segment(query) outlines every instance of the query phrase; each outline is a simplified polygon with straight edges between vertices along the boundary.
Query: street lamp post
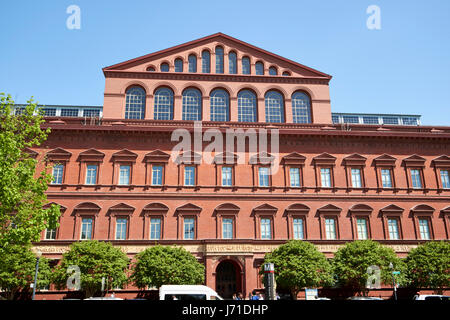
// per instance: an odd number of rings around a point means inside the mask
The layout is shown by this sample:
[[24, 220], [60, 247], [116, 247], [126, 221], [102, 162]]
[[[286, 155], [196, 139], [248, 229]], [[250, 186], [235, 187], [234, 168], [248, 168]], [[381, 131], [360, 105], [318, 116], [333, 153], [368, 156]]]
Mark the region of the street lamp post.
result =
[[37, 283], [37, 279], [39, 267], [39, 264], [40, 258], [42, 254], [40, 251], [37, 251], [36, 254], [37, 260], [36, 258], [36, 263], [35, 274], [33, 287], [32, 300], [35, 300], [35, 295]]
[[393, 283], [394, 299], [396, 302], [397, 300], [397, 291], [395, 279], [394, 274], [394, 267], [392, 263], [393, 262], [390, 262], [389, 267], [391, 270], [392, 279]]

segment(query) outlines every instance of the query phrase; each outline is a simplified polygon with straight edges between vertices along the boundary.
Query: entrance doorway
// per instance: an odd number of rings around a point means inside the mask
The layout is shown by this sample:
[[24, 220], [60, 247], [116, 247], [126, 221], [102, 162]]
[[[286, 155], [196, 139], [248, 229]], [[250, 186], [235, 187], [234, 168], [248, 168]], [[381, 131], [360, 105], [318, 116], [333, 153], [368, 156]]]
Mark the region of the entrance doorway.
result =
[[232, 298], [232, 295], [239, 292], [242, 292], [241, 281], [241, 271], [239, 266], [234, 261], [230, 260], [225, 260], [220, 262], [216, 269], [216, 292], [222, 297], [226, 299]]

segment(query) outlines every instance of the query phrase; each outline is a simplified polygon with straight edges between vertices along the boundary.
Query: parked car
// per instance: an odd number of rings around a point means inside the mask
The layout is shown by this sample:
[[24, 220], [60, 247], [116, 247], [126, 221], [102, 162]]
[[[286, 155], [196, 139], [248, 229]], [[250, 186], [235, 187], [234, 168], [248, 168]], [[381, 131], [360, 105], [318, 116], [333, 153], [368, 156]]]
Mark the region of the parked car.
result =
[[450, 296], [440, 295], [415, 295], [413, 299], [416, 300], [426, 300], [443, 301], [450, 301]]
[[355, 296], [347, 298], [347, 300], [356, 300], [354, 301], [363, 300], [383, 300], [382, 298], [376, 297], [368, 297], [358, 296]]
[[115, 297], [92, 297], [84, 299], [85, 300], [123, 300], [123, 299]]

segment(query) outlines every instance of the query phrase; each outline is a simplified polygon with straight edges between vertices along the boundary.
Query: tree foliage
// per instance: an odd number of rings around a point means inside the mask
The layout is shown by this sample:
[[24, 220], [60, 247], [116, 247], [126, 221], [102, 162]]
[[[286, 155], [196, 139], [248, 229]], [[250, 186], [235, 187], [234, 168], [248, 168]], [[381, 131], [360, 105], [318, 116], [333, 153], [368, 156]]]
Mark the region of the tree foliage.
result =
[[46, 174], [44, 170], [36, 177], [36, 169], [37, 161], [26, 152], [26, 148], [38, 146], [46, 139], [50, 129], [42, 130], [40, 126], [44, 120], [33, 100], [29, 101], [22, 115], [16, 116], [13, 112], [14, 102], [9, 95], [0, 94], [0, 247], [10, 244], [21, 244], [25, 245], [39, 240], [41, 231], [47, 228], [55, 228], [60, 214], [58, 206], [53, 205], [49, 208], [44, 209], [43, 206], [48, 202], [45, 192], [51, 180], [51, 176]]
[[67, 280], [71, 274], [67, 272], [68, 267], [74, 265], [79, 267], [81, 274], [81, 290], [85, 292], [86, 297], [90, 297], [101, 291], [102, 285], [102, 278], [105, 277], [105, 290], [120, 287], [127, 283], [127, 273], [129, 260], [125, 253], [118, 248], [113, 247], [111, 243], [107, 242], [101, 242], [94, 240], [73, 243], [68, 252], [64, 253], [60, 264], [54, 269], [53, 282], [59, 290], [66, 287]]
[[299, 291], [303, 288], [313, 288], [331, 285], [333, 281], [331, 265], [323, 253], [319, 252], [315, 246], [309, 242], [297, 240], [292, 240], [287, 243], [282, 245], [272, 252], [265, 255], [265, 263], [274, 263], [275, 267], [275, 278], [277, 286], [289, 289], [295, 299]]
[[367, 280], [370, 275], [367, 269], [371, 266], [376, 266], [380, 268], [380, 284], [392, 284], [392, 270], [389, 266], [391, 262], [395, 271], [400, 271], [400, 275], [396, 275], [396, 283], [400, 284], [404, 283], [405, 273], [405, 266], [401, 259], [398, 258], [393, 249], [382, 245], [375, 241], [369, 240], [359, 240], [357, 241], [349, 242], [337, 251], [333, 260], [333, 267], [337, 280], [337, 285], [365, 294], [367, 293], [366, 284]]
[[159, 288], [161, 285], [172, 284], [176, 285], [189, 284], [203, 284], [205, 268], [191, 253], [180, 247], [173, 247], [157, 245], [147, 249], [136, 256], [132, 278], [137, 287], [141, 289], [147, 287], [155, 287]]
[[[0, 249], [0, 288], [7, 292], [7, 298], [11, 300], [17, 297], [17, 294], [21, 292], [25, 292], [30, 290], [30, 284], [34, 282], [35, 270], [37, 257], [31, 250], [31, 246], [13, 245], [8, 245]], [[39, 261], [39, 270], [37, 280], [37, 288], [46, 286], [50, 283], [51, 271], [47, 258], [41, 257]]]
[[418, 288], [431, 288], [436, 289], [440, 294], [443, 288], [447, 288], [450, 287], [450, 243], [446, 241], [433, 241], [422, 245], [410, 251], [406, 259], [407, 273], [407, 279], [412, 286]]

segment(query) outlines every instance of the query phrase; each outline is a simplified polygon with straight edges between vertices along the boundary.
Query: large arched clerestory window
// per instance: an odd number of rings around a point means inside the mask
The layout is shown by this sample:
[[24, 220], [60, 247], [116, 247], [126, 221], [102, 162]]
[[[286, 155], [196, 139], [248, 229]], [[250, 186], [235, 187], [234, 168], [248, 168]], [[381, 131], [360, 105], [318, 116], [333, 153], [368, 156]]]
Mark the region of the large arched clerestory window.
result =
[[292, 105], [293, 123], [311, 123], [311, 105], [309, 96], [305, 92], [296, 91], [292, 96]]
[[138, 86], [132, 86], [126, 90], [126, 98], [125, 115], [125, 119], [144, 119], [145, 115], [145, 107], [146, 93], [144, 89]]
[[216, 68], [216, 73], [224, 73], [224, 50], [221, 46], [217, 46], [215, 50]]
[[195, 120], [193, 121], [201, 120], [202, 110], [202, 96], [199, 90], [193, 88], [189, 88], [183, 91], [182, 98], [182, 120]]
[[232, 51], [231, 51], [228, 56], [229, 58], [229, 73], [232, 74], [237, 74], [237, 56], [236, 52]]
[[156, 90], [154, 97], [154, 120], [173, 120], [173, 91], [168, 88], [164, 87]]
[[188, 72], [195, 73], [197, 72], [197, 59], [196, 55], [192, 54], [188, 56], [188, 68], [189, 68]]
[[221, 89], [216, 89], [211, 92], [210, 99], [210, 113], [211, 121], [229, 121], [229, 95], [225, 90]]
[[238, 93], [238, 121], [243, 122], [257, 122], [257, 104], [256, 95], [252, 91], [248, 90], [243, 90]]
[[265, 106], [266, 122], [273, 123], [280, 123], [284, 122], [284, 99], [282, 94], [277, 91], [268, 91], [265, 96]]
[[202, 53], [202, 73], [210, 73], [210, 55], [209, 51], [205, 50]]

